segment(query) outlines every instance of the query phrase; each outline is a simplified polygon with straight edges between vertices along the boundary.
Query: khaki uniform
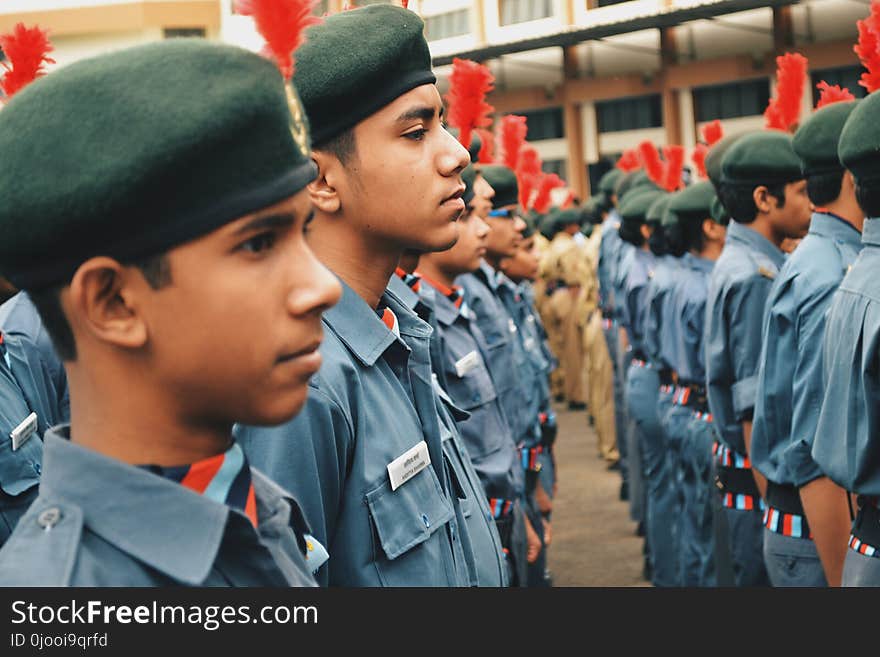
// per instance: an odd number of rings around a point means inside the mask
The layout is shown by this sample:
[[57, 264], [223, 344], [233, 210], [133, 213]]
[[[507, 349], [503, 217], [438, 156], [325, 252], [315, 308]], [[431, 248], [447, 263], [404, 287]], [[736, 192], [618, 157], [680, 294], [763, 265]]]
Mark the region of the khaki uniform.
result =
[[586, 360], [586, 368], [589, 384], [589, 407], [594, 419], [600, 457], [610, 462], [618, 460], [619, 456], [616, 445], [615, 411], [613, 389], [613, 367], [603, 331], [601, 314], [597, 308], [598, 288], [597, 265], [602, 232], [601, 225], [596, 225], [586, 245], [588, 260], [591, 266], [592, 280], [594, 295], [588, 307], [588, 317], [583, 335], [583, 348]]

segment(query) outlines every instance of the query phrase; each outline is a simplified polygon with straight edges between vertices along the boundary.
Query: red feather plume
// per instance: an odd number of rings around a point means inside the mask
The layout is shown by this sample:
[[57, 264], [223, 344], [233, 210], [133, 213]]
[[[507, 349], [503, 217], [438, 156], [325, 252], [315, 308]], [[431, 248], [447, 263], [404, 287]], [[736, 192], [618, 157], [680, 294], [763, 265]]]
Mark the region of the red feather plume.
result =
[[474, 130], [479, 136], [481, 140], [481, 148], [478, 154], [478, 162], [482, 164], [495, 164], [494, 151], [494, 143], [495, 137], [491, 131], [483, 129]]
[[637, 151], [633, 149], [623, 151], [615, 166], [626, 173], [638, 170], [642, 167]]
[[808, 62], [804, 56], [798, 53], [788, 53], [777, 57], [777, 92], [775, 97], [771, 99], [765, 112], [765, 128], [789, 131], [796, 127], [800, 117], [802, 99], [805, 85]]
[[710, 148], [704, 143], [697, 143], [691, 155], [691, 158], [695, 165], [700, 178], [705, 179], [709, 177], [705, 166], [705, 159]]
[[665, 164], [663, 183], [662, 187], [669, 192], [677, 191], [682, 185], [682, 173], [684, 162], [684, 147], [680, 145], [672, 145], [663, 147], [663, 153]]
[[401, 4], [404, 9], [408, 9], [409, 0], [402, 0], [401, 3]]
[[485, 101], [486, 97], [494, 88], [494, 77], [487, 66], [468, 60], [455, 58], [449, 78], [450, 88], [446, 96], [448, 124], [459, 129], [459, 140], [466, 149], [470, 147], [472, 131], [477, 128], [486, 128], [492, 124], [491, 114], [495, 109]]
[[563, 202], [559, 207], [564, 210], [572, 206], [574, 199], [574, 194], [573, 190], [569, 190]]
[[859, 35], [858, 42], [854, 47], [854, 51], [858, 56], [862, 65], [867, 71], [862, 74], [859, 83], [870, 93], [880, 88], [880, 2], [874, 0], [871, 5], [871, 16], [857, 22]]
[[290, 81], [295, 71], [294, 51], [305, 42], [305, 29], [322, 21], [312, 13], [318, 0], [235, 0], [237, 13], [252, 16], [255, 22], [257, 30], [265, 40], [269, 54], [276, 63], [285, 79]]
[[664, 177], [664, 166], [656, 147], [651, 141], [643, 141], [638, 146], [638, 151], [641, 163], [650, 180], [659, 186], [663, 187]]
[[709, 123], [705, 124], [701, 130], [701, 134], [706, 145], [710, 147], [719, 141], [720, 141], [723, 136], [723, 128], [720, 120], [717, 119]]
[[5, 95], [9, 98], [36, 79], [46, 74], [44, 64], [56, 62], [46, 55], [54, 49], [48, 38], [48, 33], [37, 26], [28, 29], [22, 22], [14, 25], [13, 32], [0, 35], [0, 45], [7, 59], [3, 64], [6, 70], [0, 85]]
[[518, 185], [520, 207], [527, 208], [533, 192], [537, 187], [538, 182], [541, 172], [542, 161], [537, 151], [533, 146], [526, 145], [521, 148], [516, 174]]
[[849, 102], [855, 100], [855, 96], [846, 88], [842, 88], [838, 85], [830, 85], [823, 80], [817, 86], [821, 93], [816, 109], [819, 109], [828, 105], [839, 102]]
[[542, 174], [538, 186], [538, 190], [536, 195], [532, 204], [532, 209], [541, 214], [547, 213], [552, 205], [551, 193], [553, 189], [566, 186], [564, 182], [557, 174]]
[[516, 115], [507, 115], [501, 118], [500, 135], [500, 145], [502, 149], [502, 163], [511, 169], [516, 170], [520, 150], [524, 144], [527, 133], [527, 117]]

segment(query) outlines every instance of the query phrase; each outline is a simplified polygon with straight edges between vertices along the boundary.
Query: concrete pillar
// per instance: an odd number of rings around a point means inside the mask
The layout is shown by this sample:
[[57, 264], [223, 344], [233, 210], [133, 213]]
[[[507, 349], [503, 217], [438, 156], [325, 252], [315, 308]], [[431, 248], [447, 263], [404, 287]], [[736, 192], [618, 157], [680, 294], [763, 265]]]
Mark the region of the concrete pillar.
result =
[[[585, 199], [590, 196], [590, 187], [588, 177], [586, 173], [586, 160], [584, 154], [584, 144], [583, 121], [580, 104], [566, 99], [563, 106], [564, 128], [568, 152], [568, 171], [567, 182], [578, 198]], [[576, 47], [572, 46], [563, 49], [563, 66], [566, 80], [576, 79], [577, 75]]]
[[661, 28], [660, 34], [661, 68], [662, 92], [661, 90], [663, 124], [665, 129], [667, 144], [680, 144], [682, 140], [682, 133], [679, 92], [671, 86], [667, 78], [666, 71], [677, 62], [676, 42], [674, 28]]

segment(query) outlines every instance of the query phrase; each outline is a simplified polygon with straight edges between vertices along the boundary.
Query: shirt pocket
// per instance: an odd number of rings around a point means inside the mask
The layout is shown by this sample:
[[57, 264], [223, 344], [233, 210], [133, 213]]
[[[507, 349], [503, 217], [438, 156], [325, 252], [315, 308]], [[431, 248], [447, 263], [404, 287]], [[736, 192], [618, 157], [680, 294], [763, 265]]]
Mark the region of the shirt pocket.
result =
[[11, 496], [16, 496], [39, 484], [42, 464], [42, 450], [43, 444], [38, 434], [34, 433], [19, 449], [13, 451], [10, 433], [4, 426], [0, 431], [4, 431], [4, 440], [0, 444], [0, 490]]
[[443, 552], [449, 549], [445, 533], [440, 531], [453, 517], [453, 510], [442, 489], [433, 469], [430, 465], [392, 492], [387, 475], [380, 484], [368, 492], [365, 497], [375, 531], [375, 538], [377, 542], [376, 565], [381, 579], [386, 586], [405, 586], [415, 581], [425, 585], [432, 578], [427, 574], [432, 572], [437, 580], [432, 585], [448, 585], [442, 566], [438, 567], [444, 560]]

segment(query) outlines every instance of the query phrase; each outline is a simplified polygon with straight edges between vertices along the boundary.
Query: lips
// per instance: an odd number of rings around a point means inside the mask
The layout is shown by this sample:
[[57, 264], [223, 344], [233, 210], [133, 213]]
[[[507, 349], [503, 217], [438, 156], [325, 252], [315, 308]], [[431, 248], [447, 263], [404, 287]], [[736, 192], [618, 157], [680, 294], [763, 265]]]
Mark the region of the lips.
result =
[[444, 204], [450, 201], [458, 200], [462, 198], [465, 191], [465, 185], [460, 185], [454, 193], [444, 198], [441, 204]]
[[277, 362], [282, 363], [288, 362], [303, 357], [309, 356], [317, 351], [321, 344], [322, 339], [320, 338], [308, 344], [308, 346], [297, 351], [284, 354], [278, 357]]

